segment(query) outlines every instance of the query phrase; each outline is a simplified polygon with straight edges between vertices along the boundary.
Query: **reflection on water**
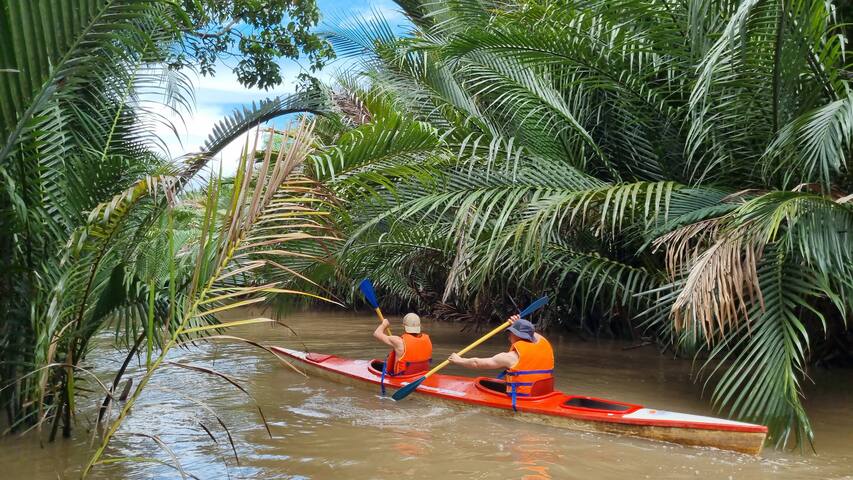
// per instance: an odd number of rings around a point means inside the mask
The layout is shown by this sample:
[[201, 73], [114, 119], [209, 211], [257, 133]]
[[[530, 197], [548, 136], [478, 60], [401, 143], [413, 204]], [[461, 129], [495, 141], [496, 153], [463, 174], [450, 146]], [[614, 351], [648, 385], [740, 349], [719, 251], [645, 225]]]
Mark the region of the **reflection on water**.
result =
[[[132, 433], [157, 434], [178, 457], [184, 470], [200, 478], [345, 479], [631, 479], [635, 478], [770, 479], [853, 479], [853, 453], [848, 450], [853, 433], [850, 372], [816, 373], [819, 390], [809, 393], [808, 405], [817, 433], [818, 455], [801, 456], [768, 450], [761, 458], [608, 435], [573, 432], [516, 420], [477, 409], [427, 402], [414, 397], [399, 403], [380, 397], [378, 389], [362, 389], [322, 379], [301, 377], [264, 352], [242, 344], [224, 343], [175, 352], [172, 359], [209, 367], [241, 380], [268, 418], [272, 439], [262, 424], [254, 401], [221, 379], [167, 366], [157, 374], [112, 445], [110, 456], [149, 457], [171, 463], [170, 457], [149, 438]], [[689, 379], [690, 363], [661, 358], [653, 348], [624, 350], [622, 343], [581, 342], [575, 338], [552, 336], [558, 360], [557, 387], [567, 392], [602, 396], [666, 409], [702, 414], [712, 414]], [[361, 358], [378, 357], [386, 353], [370, 337], [375, 320], [369, 316], [316, 313], [298, 315], [286, 321], [300, 334], [294, 338], [286, 329], [261, 326], [234, 333], [272, 344]], [[0, 478], [76, 478], [81, 464], [87, 460], [93, 407], [100, 399], [95, 396], [80, 401], [92, 409], [78, 416], [75, 439], [41, 446], [37, 436], [0, 439]], [[180, 478], [177, 471], [156, 463], [124, 463], [99, 467], [93, 478]], [[459, 333], [457, 326], [427, 325], [436, 346], [434, 358], [439, 359], [473, 341], [477, 333]], [[123, 354], [101, 347], [90, 356], [95, 371], [107, 376]], [[497, 338], [477, 350], [482, 356], [505, 349], [505, 338]], [[238, 461], [228, 440], [232, 436]]]
[[549, 447], [541, 436], [536, 435], [529, 431], [525, 430], [517, 435], [510, 447], [513, 454], [513, 466], [515, 471], [518, 472], [518, 478], [525, 480], [544, 480], [553, 478], [550, 474], [550, 470], [549, 465], [556, 464], [559, 460], [559, 456], [554, 449]]

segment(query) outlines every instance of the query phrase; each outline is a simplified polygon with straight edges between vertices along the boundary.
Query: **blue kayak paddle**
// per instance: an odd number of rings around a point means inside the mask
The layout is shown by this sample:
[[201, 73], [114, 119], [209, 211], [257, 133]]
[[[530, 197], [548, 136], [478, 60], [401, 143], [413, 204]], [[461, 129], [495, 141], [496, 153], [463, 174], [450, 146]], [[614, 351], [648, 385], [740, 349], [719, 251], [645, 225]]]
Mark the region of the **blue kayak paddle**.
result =
[[[369, 278], [365, 278], [359, 283], [359, 287], [365, 299], [374, 309], [380, 320], [384, 320], [384, 317], [379, 306], [372, 282]], [[385, 331], [386, 335], [391, 335], [390, 326]]]
[[[398, 401], [403, 399], [411, 393], [429, 377], [449, 364], [449, 360], [446, 360], [437, 366], [418, 379], [404, 386], [392, 395], [393, 399]], [[457, 353], [461, 356], [510, 326], [511, 322], [507, 321], [502, 324], [479, 339], [467, 347]], [[548, 296], [543, 296], [526, 307], [519, 315], [522, 318], [529, 315], [543, 306], [548, 303]]]

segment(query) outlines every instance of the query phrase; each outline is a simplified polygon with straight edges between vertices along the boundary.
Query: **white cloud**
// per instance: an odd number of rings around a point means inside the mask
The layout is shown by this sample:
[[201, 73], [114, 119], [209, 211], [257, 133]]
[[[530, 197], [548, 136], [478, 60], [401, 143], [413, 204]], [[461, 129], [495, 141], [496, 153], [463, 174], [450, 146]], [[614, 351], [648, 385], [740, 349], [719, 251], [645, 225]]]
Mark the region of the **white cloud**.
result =
[[[219, 121], [233, 112], [235, 108], [275, 96], [293, 93], [297, 74], [307, 71], [296, 61], [282, 61], [282, 85], [267, 91], [255, 88], [247, 88], [240, 84], [230, 67], [222, 62], [217, 65], [216, 75], [212, 77], [198, 76], [194, 77], [196, 105], [194, 112], [185, 113], [182, 119], [170, 112], [164, 107], [154, 109], [154, 113], [163, 115], [175, 124], [178, 135], [165, 125], [157, 126], [156, 133], [165, 143], [173, 159], [198, 151]], [[362, 21], [369, 21], [381, 15], [395, 28], [407, 23], [405, 17], [391, 0], [371, 0], [367, 2], [353, 2], [349, 0], [326, 0], [320, 2], [324, 17], [332, 23], [343, 23], [357, 18]], [[208, 167], [217, 171], [221, 162], [223, 175], [231, 175], [235, 172], [246, 137], [242, 137], [226, 147]], [[321, 81], [329, 82], [337, 70], [345, 70], [357, 62], [353, 59], [339, 59], [320, 72], [314, 73]], [[288, 120], [275, 121], [276, 127], [284, 127]]]
[[[293, 88], [285, 84], [275, 89], [268, 91], [256, 89], [248, 89], [240, 84], [234, 74], [226, 67], [220, 66], [215, 77], [199, 77], [194, 79], [196, 102], [196, 108], [191, 112], [186, 112], [181, 117], [163, 106], [153, 108], [151, 114], [161, 115], [173, 124], [178, 135], [167, 125], [159, 123], [155, 132], [165, 142], [170, 158], [177, 159], [189, 153], [199, 152], [216, 124], [242, 106], [280, 95], [292, 93]], [[225, 147], [209, 165], [210, 170], [218, 171], [221, 162], [224, 176], [231, 175], [235, 172], [245, 140], [244, 136]], [[299, 66], [291, 66], [285, 78], [295, 79]], [[272, 122], [281, 127], [287, 121], [279, 120]]]
[[[181, 123], [181, 119], [176, 116], [169, 118], [174, 122], [179, 134], [178, 138], [167, 126], [161, 126], [159, 133], [165, 140], [172, 158], [177, 159], [187, 154], [199, 151], [217, 123], [228, 113], [227, 109], [215, 106], [202, 106], [183, 119], [185, 124]], [[209, 166], [218, 170], [220, 161], [224, 161], [223, 168], [223, 174], [232, 174], [236, 170], [242, 142], [237, 141], [230, 144], [218, 154], [216, 158], [210, 162]]]
[[199, 76], [195, 82], [197, 103], [201, 106], [212, 104], [223, 104], [248, 103], [261, 100], [283, 94], [292, 93], [297, 75], [302, 71], [299, 65], [292, 61], [285, 61], [281, 66], [282, 84], [269, 90], [264, 90], [256, 88], [248, 88], [242, 85], [229, 67], [218, 63], [215, 76]]
[[[178, 132], [177, 138], [173, 129], [163, 123], [159, 124], [156, 130], [157, 135], [164, 140], [172, 159], [177, 162], [185, 155], [200, 151], [214, 127], [219, 122], [225, 117], [233, 113], [234, 108], [214, 105], [200, 107], [190, 116], [185, 116], [183, 123], [177, 115], [167, 113], [165, 108], [161, 111], [173, 124]], [[215, 156], [207, 165], [205, 172], [211, 172], [218, 173], [221, 166], [223, 176], [230, 176], [235, 173], [244, 147], [248, 137], [250, 144], [254, 141], [255, 131], [254, 129], [230, 143]], [[267, 124], [277, 129], [284, 129], [291, 119], [281, 118], [272, 121]], [[204, 173], [199, 175], [206, 178], [209, 173]]]

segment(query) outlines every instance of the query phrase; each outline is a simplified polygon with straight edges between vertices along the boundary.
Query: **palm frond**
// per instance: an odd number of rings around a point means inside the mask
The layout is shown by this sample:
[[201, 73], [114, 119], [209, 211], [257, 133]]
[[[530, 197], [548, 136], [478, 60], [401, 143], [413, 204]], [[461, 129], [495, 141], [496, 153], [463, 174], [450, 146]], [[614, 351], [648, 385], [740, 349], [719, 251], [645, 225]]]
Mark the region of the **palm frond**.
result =
[[[247, 272], [261, 268], [266, 257], [276, 258], [287, 254], [287, 244], [294, 239], [337, 240], [334, 236], [324, 232], [317, 234], [301, 226], [299, 220], [310, 215], [316, 219], [328, 215], [317, 206], [322, 197], [313, 195], [309, 183], [299, 178], [297, 171], [311, 151], [313, 124], [303, 121], [290, 137], [291, 141], [274, 158], [270, 141], [259, 167], [254, 165], [255, 152], [246, 148], [235, 178], [227, 213], [223, 223], [218, 225], [216, 214], [219, 194], [222, 188], [221, 180], [215, 178], [209, 187], [197, 258], [183, 316], [177, 329], [173, 332], [104, 436], [100, 445], [84, 471], [85, 476], [99, 461], [111, 439], [152, 376], [182, 335], [202, 330], [190, 326], [193, 319], [216, 314], [265, 300], [266, 296], [278, 294], [313, 295], [307, 292], [281, 288], [278, 281], [256, 286], [237, 285], [233, 281], [235, 268]], [[278, 226], [276, 233], [257, 236], [254, 229], [262, 224]], [[258, 131], [253, 145], [257, 145]]]

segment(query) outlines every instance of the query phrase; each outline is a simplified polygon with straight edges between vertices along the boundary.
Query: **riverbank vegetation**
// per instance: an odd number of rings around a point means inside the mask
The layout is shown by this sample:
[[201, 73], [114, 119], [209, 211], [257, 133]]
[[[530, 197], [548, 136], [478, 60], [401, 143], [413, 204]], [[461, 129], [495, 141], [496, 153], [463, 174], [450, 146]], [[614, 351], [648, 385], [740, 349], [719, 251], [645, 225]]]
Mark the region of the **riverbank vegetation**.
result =
[[[853, 349], [847, 322], [853, 302], [853, 176], [850, 171], [853, 107], [843, 22], [831, 2], [812, 0], [674, 2], [663, 0], [485, 2], [481, 0], [397, 1], [412, 24], [403, 36], [380, 17], [355, 21], [326, 35], [338, 55], [356, 63], [331, 82], [236, 113], [217, 127], [202, 151], [174, 162], [157, 152], [147, 102], [186, 112], [192, 102], [192, 88], [179, 67], [208, 61], [225, 50], [203, 39], [240, 34], [215, 1], [201, 11], [165, 1], [59, 1], [5, 6], [0, 75], [2, 211], [2, 401], [12, 429], [71, 427], [77, 385], [87, 377], [81, 364], [94, 334], [115, 327], [117, 341], [155, 367], [183, 335], [207, 334], [216, 308], [307, 292], [352, 302], [354, 281], [370, 275], [390, 304], [411, 305], [445, 320], [486, 321], [546, 292], [556, 300], [544, 322], [588, 335], [647, 337], [682, 356], [695, 356], [717, 407], [733, 417], [767, 424], [777, 445], [808, 444], [812, 434], [801, 396], [812, 364], [849, 363]], [[248, 144], [233, 187], [215, 175], [199, 175], [215, 152], [256, 125], [293, 111], [316, 115], [314, 130], [258, 137], [261, 148]], [[274, 85], [278, 71], [262, 61], [294, 52], [284, 47], [274, 52], [247, 49], [246, 84]], [[330, 55], [322, 41], [293, 36], [319, 63]], [[104, 439], [101, 452], [145, 383], [143, 379]], [[199, 193], [184, 191], [198, 177], [213, 178]], [[264, 18], [249, 23], [263, 30], [276, 19]], [[309, 11], [303, 23], [317, 22]]]
[[399, 37], [381, 20], [334, 32], [330, 38], [338, 54], [358, 58], [362, 67], [341, 76], [331, 91], [341, 116], [320, 122], [325, 151], [317, 159], [317, 172], [349, 205], [344, 219], [349, 243], [339, 256], [342, 267], [354, 278], [368, 275], [401, 300], [423, 303], [438, 316], [453, 317], [458, 311], [484, 319], [511, 308], [510, 300], [546, 292], [559, 301], [550, 311], [551, 321], [591, 334], [622, 335], [645, 331], [664, 347], [698, 359], [716, 405], [731, 416], [770, 425], [776, 445], [807, 443], [812, 434], [801, 399], [810, 363], [850, 358], [849, 316], [853, 257], [853, 179], [848, 166], [853, 130], [853, 107], [842, 26], [831, 3], [810, 1], [670, 2], [627, 0], [602, 2], [400, 2], [415, 26], [413, 34]]
[[[237, 111], [217, 125], [200, 151], [172, 161], [163, 153], [163, 140], [154, 135], [158, 123], [170, 124], [169, 112], [184, 115], [193, 107], [193, 85], [182, 65], [188, 49], [197, 56], [216, 58], [218, 46], [197, 43], [196, 23], [259, 24], [302, 12], [308, 29], [317, 21], [316, 5], [308, 1], [296, 8], [288, 1], [278, 1], [263, 20], [238, 16], [225, 21], [221, 2], [176, 2], [156, 0], [43, 0], [32, 2], [4, 1], [0, 21], [0, 184], [3, 190], [0, 199], [0, 303], [4, 317], [0, 329], [0, 397], [5, 413], [5, 431], [23, 431], [49, 424], [52, 440], [61, 424], [65, 436], [70, 435], [80, 379], [89, 383], [84, 390], [99, 389], [81, 365], [95, 335], [114, 326], [117, 343], [130, 349], [129, 357], [142, 350], [150, 363], [155, 343], [175, 332], [190, 300], [203, 229], [190, 198], [177, 206], [178, 195], [205, 173], [206, 164], [225, 146], [258, 124], [288, 113], [321, 111], [325, 102], [308, 92], [278, 98]], [[295, 58], [301, 50], [320, 61], [328, 56], [318, 35], [291, 36]], [[268, 66], [246, 73], [251, 83], [275, 81], [277, 69]], [[191, 319], [191, 328], [216, 320], [209, 315]], [[283, 54], [255, 48], [245, 58]]]

